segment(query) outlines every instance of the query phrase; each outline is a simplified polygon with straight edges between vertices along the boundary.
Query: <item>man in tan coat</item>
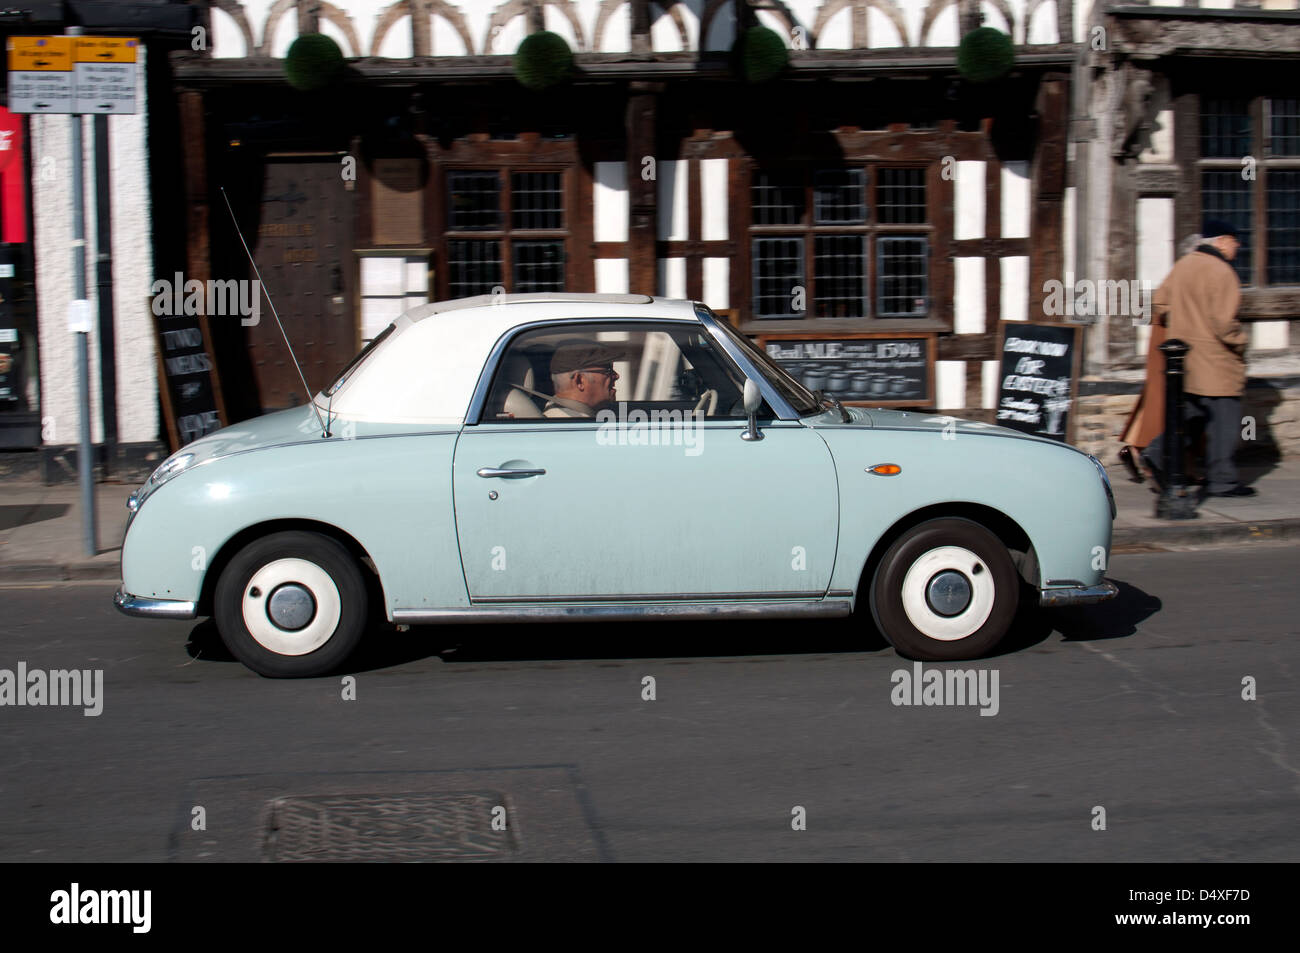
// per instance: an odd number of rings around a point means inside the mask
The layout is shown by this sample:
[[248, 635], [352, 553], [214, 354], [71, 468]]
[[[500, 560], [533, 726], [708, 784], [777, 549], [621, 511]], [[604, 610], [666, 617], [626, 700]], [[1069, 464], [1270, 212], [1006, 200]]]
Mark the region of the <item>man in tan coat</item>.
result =
[[[1167, 313], [1167, 339], [1180, 339], [1190, 347], [1185, 361], [1184, 394], [1185, 434], [1193, 441], [1203, 432], [1206, 436], [1206, 493], [1210, 496], [1252, 496], [1255, 490], [1240, 483], [1233, 458], [1241, 425], [1241, 397], [1246, 386], [1245, 353], [1249, 335], [1236, 316], [1240, 302], [1240, 283], [1231, 264], [1240, 246], [1234, 228], [1226, 222], [1210, 220], [1203, 226], [1204, 243], [1178, 261], [1154, 295], [1153, 314]], [[1161, 434], [1142, 453], [1143, 462], [1162, 477], [1165, 434]]]

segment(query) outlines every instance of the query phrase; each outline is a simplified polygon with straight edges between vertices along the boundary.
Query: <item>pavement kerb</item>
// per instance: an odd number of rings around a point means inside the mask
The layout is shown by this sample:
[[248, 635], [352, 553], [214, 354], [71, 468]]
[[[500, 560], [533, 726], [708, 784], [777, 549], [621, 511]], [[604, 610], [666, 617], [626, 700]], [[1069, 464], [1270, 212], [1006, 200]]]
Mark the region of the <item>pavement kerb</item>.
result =
[[1285, 518], [1276, 520], [1229, 522], [1169, 521], [1168, 525], [1146, 526], [1116, 526], [1112, 536], [1112, 548], [1123, 546], [1168, 544], [1173, 545], [1233, 541], [1277, 540], [1300, 537], [1300, 518]]

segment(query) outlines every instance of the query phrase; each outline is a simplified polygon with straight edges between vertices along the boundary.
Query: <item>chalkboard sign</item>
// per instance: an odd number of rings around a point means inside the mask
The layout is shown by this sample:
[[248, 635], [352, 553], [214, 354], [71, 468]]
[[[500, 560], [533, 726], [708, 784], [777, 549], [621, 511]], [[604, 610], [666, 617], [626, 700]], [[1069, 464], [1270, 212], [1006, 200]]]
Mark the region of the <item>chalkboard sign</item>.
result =
[[210, 345], [205, 314], [184, 314], [185, 307], [159, 307], [158, 297], [150, 297], [150, 306], [153, 313], [158, 348], [162, 403], [172, 450], [177, 449], [223, 426], [225, 416], [217, 370]]
[[758, 336], [757, 343], [789, 373], [811, 390], [824, 390], [847, 404], [878, 406], [894, 404], [921, 405], [932, 403], [934, 335], [848, 335], [819, 337], [803, 335], [772, 334]]
[[1008, 322], [1000, 324], [1001, 373], [995, 424], [1063, 442], [1074, 442], [1074, 403], [1077, 395], [1080, 354], [1078, 344], [1078, 326], [1035, 324], [1024, 322]]

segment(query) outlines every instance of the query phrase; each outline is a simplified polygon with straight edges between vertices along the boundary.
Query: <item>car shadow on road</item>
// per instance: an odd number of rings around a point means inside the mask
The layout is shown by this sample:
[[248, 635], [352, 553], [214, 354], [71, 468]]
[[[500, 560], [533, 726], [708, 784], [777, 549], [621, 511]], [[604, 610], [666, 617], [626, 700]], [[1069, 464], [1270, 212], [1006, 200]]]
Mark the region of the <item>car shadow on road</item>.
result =
[[1040, 644], [1059, 631], [1065, 642], [1085, 641], [1089, 642], [1125, 638], [1136, 634], [1140, 624], [1161, 610], [1163, 605], [1160, 599], [1129, 583], [1111, 579], [1120, 590], [1114, 599], [1092, 605], [1051, 609], [1043, 609], [1027, 598], [1023, 600], [1011, 633], [994, 654], [999, 655], [1013, 654]]
[[[371, 624], [357, 651], [339, 671], [356, 673], [387, 669], [435, 657], [445, 663], [528, 661], [607, 660], [818, 655], [892, 652], [891, 646], [876, 629], [868, 613], [859, 613], [849, 618], [824, 620], [786, 619], [597, 623], [593, 622], [416, 626], [402, 633], [383, 621]], [[1042, 610], [1026, 592], [1009, 636], [989, 657], [1012, 654], [1038, 646], [1059, 631], [1064, 641], [1093, 641], [1131, 637], [1143, 621], [1163, 608], [1159, 599], [1130, 584], [1115, 579], [1120, 591], [1114, 600], [1092, 606]], [[193, 627], [186, 649], [191, 658], [214, 662], [236, 662], [223, 643], [214, 623], [210, 618]]]
[[438, 655], [446, 663], [510, 661], [556, 661], [571, 660], [777, 656], [874, 652], [890, 648], [868, 621], [853, 618], [830, 620], [778, 620], [656, 621], [608, 623], [552, 623], [416, 626], [391, 638], [370, 638], [350, 667], [363, 660], [367, 666], [381, 667], [385, 658], [397, 659], [406, 648], [423, 647], [422, 656]]

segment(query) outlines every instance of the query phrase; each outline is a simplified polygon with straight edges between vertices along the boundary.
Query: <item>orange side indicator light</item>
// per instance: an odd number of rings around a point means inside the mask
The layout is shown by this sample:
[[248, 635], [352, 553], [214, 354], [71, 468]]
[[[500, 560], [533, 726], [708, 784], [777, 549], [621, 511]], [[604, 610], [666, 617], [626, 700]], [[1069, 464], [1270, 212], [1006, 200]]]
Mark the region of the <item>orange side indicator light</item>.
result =
[[883, 476], [891, 476], [901, 474], [901, 468], [899, 465], [890, 463], [883, 463], [867, 468], [867, 472]]

